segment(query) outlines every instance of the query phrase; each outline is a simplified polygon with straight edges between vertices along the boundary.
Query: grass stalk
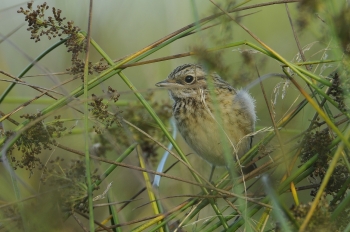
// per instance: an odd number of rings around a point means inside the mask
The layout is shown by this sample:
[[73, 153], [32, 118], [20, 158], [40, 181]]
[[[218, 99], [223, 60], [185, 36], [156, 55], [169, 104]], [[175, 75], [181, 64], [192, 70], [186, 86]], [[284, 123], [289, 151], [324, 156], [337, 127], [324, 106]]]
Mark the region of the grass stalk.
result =
[[87, 189], [88, 206], [89, 214], [89, 225], [90, 231], [94, 231], [95, 229], [94, 217], [93, 200], [93, 187], [91, 178], [90, 161], [89, 140], [90, 142], [89, 133], [89, 120], [88, 89], [89, 65], [90, 43], [91, 28], [92, 14], [93, 0], [90, 0], [89, 12], [88, 27], [88, 31], [86, 39], [86, 49], [84, 69], [84, 81], [83, 85], [84, 89], [84, 100], [85, 98], [84, 105], [84, 143], [85, 161]]
[[[152, 208], [155, 215], [159, 215], [161, 211], [157, 202], [157, 199], [154, 193], [150, 179], [150, 178], [147, 172], [142, 172], [146, 186], [147, 191], [149, 199], [151, 203]], [[138, 146], [137, 149], [138, 157], [140, 164], [141, 168], [146, 168], [146, 165], [143, 157], [142, 156], [142, 150], [140, 146]], [[163, 227], [159, 228], [159, 230], [160, 232], [164, 232]]]

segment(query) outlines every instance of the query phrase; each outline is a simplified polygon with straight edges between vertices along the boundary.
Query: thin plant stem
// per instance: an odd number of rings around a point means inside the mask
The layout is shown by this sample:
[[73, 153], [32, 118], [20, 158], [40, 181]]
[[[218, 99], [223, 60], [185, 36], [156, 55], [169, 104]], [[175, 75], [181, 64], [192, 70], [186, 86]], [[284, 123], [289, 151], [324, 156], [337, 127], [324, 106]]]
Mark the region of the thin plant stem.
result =
[[[118, 224], [119, 224], [119, 220], [117, 212], [114, 205], [110, 205], [108, 206], [109, 210], [110, 215], [111, 213], [112, 219], [112, 223], [111, 221], [112, 226]], [[110, 191], [109, 193], [108, 191], [107, 195], [108, 199], [108, 203], [113, 202], [113, 196]], [[122, 232], [122, 231], [121, 227], [118, 227], [113, 230], [115, 232]]]
[[[161, 214], [160, 213], [160, 211], [158, 202], [155, 194], [153, 190], [150, 178], [147, 172], [144, 172], [142, 173], [144, 178], [148, 195], [150, 201], [155, 215]], [[140, 146], [137, 146], [137, 151], [140, 164], [141, 168], [146, 168], [146, 164], [143, 157], [142, 156], [142, 150]], [[160, 229], [160, 232], [164, 232], [164, 230], [162, 226]]]
[[85, 154], [85, 161], [87, 189], [88, 206], [89, 214], [89, 225], [90, 231], [94, 231], [95, 229], [94, 217], [93, 204], [93, 187], [91, 177], [90, 163], [89, 140], [89, 115], [88, 100], [87, 102], [88, 96], [88, 88], [89, 66], [89, 58], [90, 46], [91, 26], [92, 18], [93, 0], [90, 0], [89, 12], [88, 25], [88, 31], [86, 39], [86, 51], [84, 69], [84, 99], [87, 99], [84, 102], [84, 126], [85, 130], [84, 132], [85, 150], [84, 148]]

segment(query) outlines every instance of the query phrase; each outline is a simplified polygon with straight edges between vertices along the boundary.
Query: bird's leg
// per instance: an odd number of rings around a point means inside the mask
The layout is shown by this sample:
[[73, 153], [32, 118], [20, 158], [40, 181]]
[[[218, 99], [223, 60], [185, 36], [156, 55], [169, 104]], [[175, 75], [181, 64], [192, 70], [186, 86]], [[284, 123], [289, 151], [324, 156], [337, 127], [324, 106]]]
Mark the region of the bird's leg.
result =
[[211, 167], [211, 172], [209, 178], [209, 182], [211, 182], [213, 176], [214, 170], [215, 172], [215, 167], [217, 166], [213, 165]]

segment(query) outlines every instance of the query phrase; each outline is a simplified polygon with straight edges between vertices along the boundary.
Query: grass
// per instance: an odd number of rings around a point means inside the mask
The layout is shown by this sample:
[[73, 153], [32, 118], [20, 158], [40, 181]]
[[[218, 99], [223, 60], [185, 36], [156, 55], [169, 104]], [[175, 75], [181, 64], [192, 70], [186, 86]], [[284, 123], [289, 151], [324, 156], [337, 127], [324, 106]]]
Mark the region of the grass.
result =
[[[104, 45], [91, 36], [99, 19], [92, 12], [99, 3], [90, 1], [90, 13], [86, 19], [89, 23], [87, 33], [63, 17], [65, 11], [43, 4], [37, 6], [31, 3], [19, 10], [19, 14], [26, 17], [30, 29], [21, 40], [28, 41], [30, 36], [39, 43], [50, 39], [51, 45], [16, 74], [0, 70], [6, 78], [15, 80], [1, 93], [0, 104], [14, 107], [2, 109], [0, 122], [3, 126], [0, 140], [3, 180], [0, 230], [34, 230], [38, 225], [47, 230], [75, 228], [84, 231], [178, 231], [190, 229], [194, 231], [269, 231], [279, 229], [286, 231], [349, 231], [349, 213], [349, 116], [347, 107], [349, 62], [347, 49], [350, 39], [343, 32], [350, 22], [347, 6], [326, 1], [284, 1], [253, 4], [246, 1], [235, 5], [211, 0], [207, 2], [212, 16], [201, 18], [195, 1], [190, 2], [191, 13], [197, 21], [173, 32], [140, 49], [135, 47], [134, 52], [114, 60]], [[185, 145], [171, 135], [171, 102], [159, 100], [158, 94], [145, 92], [132, 73], [142, 65], [152, 68], [167, 60], [181, 60], [189, 56], [194, 57], [198, 62], [213, 67], [224, 77], [246, 77], [245, 80], [235, 78], [226, 80], [237, 85], [262, 76], [282, 76], [289, 87], [282, 88], [282, 95], [292, 99], [282, 99], [280, 104], [274, 102], [276, 90], [271, 79], [263, 80], [260, 89], [253, 87], [251, 91], [257, 94], [258, 127], [263, 129], [256, 132], [254, 145], [239, 161], [243, 166], [255, 161], [259, 168], [244, 176], [237, 176], [233, 181], [228, 173], [221, 170], [213, 183], [209, 183], [198, 157], [188, 156]], [[266, 41], [258, 28], [249, 29], [249, 18], [259, 18], [259, 13], [252, 10], [269, 10], [277, 5], [284, 8], [288, 22], [284, 27], [291, 31], [299, 59], [291, 61], [273, 41]], [[71, 63], [64, 73], [72, 77], [46, 87], [46, 82], [31, 82], [30, 72], [44, 60], [55, 62], [51, 54], [66, 45]], [[313, 46], [302, 49], [303, 37], [320, 27], [328, 33], [311, 35], [322, 41], [311, 56], [308, 51]], [[170, 142], [174, 151], [168, 151], [172, 156], [167, 163], [172, 165], [163, 172], [155, 172], [159, 155], [167, 147]], [[177, 42], [192, 39], [196, 41], [189, 52], [171, 55], [168, 48]], [[231, 76], [233, 63], [224, 52], [230, 49], [237, 52], [243, 68]], [[33, 97], [10, 95], [22, 82], [23, 88], [34, 88]], [[161, 185], [155, 189], [152, 185], [152, 177], [156, 174], [162, 177]], [[36, 208], [41, 209], [42, 220], [31, 215]], [[30, 107], [36, 104], [48, 104], [35, 111]], [[121, 82], [112, 84], [117, 77], [124, 83], [125, 91], [121, 90]], [[258, 24], [272, 34], [274, 29]], [[283, 38], [283, 32], [277, 31], [277, 38]], [[266, 62], [272, 71], [265, 71]], [[232, 34], [243, 37], [231, 39]], [[66, 94], [57, 95], [53, 89]], [[162, 52], [167, 55], [153, 58]], [[300, 13], [295, 15], [295, 4]], [[121, 99], [131, 93], [135, 96]], [[53, 222], [47, 218], [60, 218]], [[319, 66], [326, 69], [317, 72]], [[97, 56], [100, 61], [92, 62]], [[79, 132], [71, 135], [73, 129]], [[51, 207], [43, 207], [46, 202]], [[102, 89], [101, 95], [96, 87]]]

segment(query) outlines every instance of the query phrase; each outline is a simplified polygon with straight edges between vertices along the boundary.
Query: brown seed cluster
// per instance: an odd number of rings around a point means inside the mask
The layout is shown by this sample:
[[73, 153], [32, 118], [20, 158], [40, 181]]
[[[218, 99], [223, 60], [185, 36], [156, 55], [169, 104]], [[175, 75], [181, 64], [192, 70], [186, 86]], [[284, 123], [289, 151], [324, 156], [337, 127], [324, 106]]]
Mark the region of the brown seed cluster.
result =
[[[20, 8], [17, 12], [25, 15], [25, 19], [28, 23], [28, 27], [27, 30], [31, 32], [31, 39], [35, 39], [35, 42], [39, 42], [42, 36], [45, 36], [49, 39], [58, 37], [62, 37], [64, 35], [68, 36], [68, 38], [65, 42], [65, 46], [68, 48], [68, 52], [72, 53], [71, 61], [73, 66], [66, 69], [73, 75], [77, 75], [82, 78], [84, 70], [85, 63], [81, 56], [85, 52], [86, 48], [86, 39], [84, 35], [80, 32], [80, 28], [74, 25], [74, 21], [69, 21], [65, 22], [66, 18], [61, 16], [62, 11], [53, 7], [52, 10], [52, 16], [45, 17], [46, 12], [49, 8], [46, 2], [40, 5], [38, 5], [36, 9], [33, 9], [33, 5], [31, 2], [27, 4], [27, 9]], [[109, 66], [101, 60], [101, 61], [95, 64], [89, 61], [89, 74], [93, 74], [94, 71], [98, 73], [106, 69]]]
[[102, 134], [104, 130], [109, 128], [115, 123], [119, 124], [120, 123], [118, 117], [119, 113], [121, 112], [117, 110], [113, 110], [116, 112], [112, 113], [109, 109], [109, 103], [110, 101], [117, 102], [120, 96], [120, 94], [115, 90], [109, 86], [106, 94], [108, 98], [108, 101], [104, 102], [102, 97], [99, 97], [94, 94], [92, 94], [92, 102], [88, 104], [93, 108], [89, 109], [89, 110], [93, 118], [97, 120], [105, 126], [102, 127], [98, 126], [94, 126], [95, 133]]
[[[306, 29], [307, 26], [313, 22], [319, 22], [322, 28], [321, 30], [323, 31], [321, 40], [323, 39], [330, 40], [327, 37], [329, 33], [336, 35], [342, 49], [348, 60], [349, 59], [350, 49], [350, 34], [348, 29], [350, 26], [350, 13], [348, 7], [342, 7], [338, 10], [328, 11], [329, 5], [326, 3], [330, 1], [304, 0], [300, 0], [298, 3], [298, 25], [301, 30]], [[328, 25], [331, 30], [323, 26]], [[333, 22], [326, 22], [330, 20]], [[328, 32], [325, 30], [329, 30]]]
[[21, 13], [25, 15], [25, 19], [28, 23], [28, 27], [27, 30], [31, 32], [31, 39], [34, 39], [36, 43], [41, 40], [39, 38], [46, 35], [48, 39], [59, 37], [63, 35], [67, 35], [71, 36], [78, 33], [80, 30], [78, 27], [74, 26], [74, 22], [70, 21], [65, 24], [64, 25], [65, 17], [61, 18], [61, 10], [53, 7], [52, 10], [53, 17], [51, 16], [45, 18], [45, 13], [49, 8], [46, 2], [40, 5], [38, 5], [36, 9], [33, 9], [33, 5], [32, 2], [28, 2], [26, 10], [21, 7], [16, 13]]
[[[35, 42], [39, 42], [42, 36], [45, 36], [49, 39], [63, 36], [64, 35], [68, 36], [68, 38], [65, 42], [65, 46], [69, 49], [67, 51], [72, 54], [71, 58], [72, 66], [66, 69], [70, 74], [79, 76], [83, 81], [83, 77], [85, 62], [82, 56], [86, 49], [86, 37], [80, 32], [80, 28], [74, 25], [74, 21], [64, 21], [67, 19], [61, 16], [62, 11], [53, 7], [52, 10], [52, 16], [45, 17], [46, 12], [49, 8], [46, 2], [38, 6], [34, 10], [32, 2], [31, 2], [27, 4], [27, 9], [20, 8], [17, 12], [25, 15], [25, 19], [28, 23], [28, 27], [27, 30], [31, 32], [31, 39], [35, 39]], [[94, 64], [89, 61], [88, 67], [90, 76], [93, 72], [99, 73], [108, 68], [108, 64], [102, 58], [100, 61]]]
[[[310, 132], [306, 135], [305, 140], [304, 146], [301, 153], [301, 162], [304, 163], [308, 161], [312, 157], [318, 153], [318, 160], [312, 165], [316, 168], [311, 175], [312, 179], [313, 178], [319, 177], [322, 181], [328, 169], [330, 160], [332, 159], [332, 151], [329, 147], [332, 141], [328, 128], [321, 131]], [[331, 177], [325, 190], [325, 193], [334, 196], [338, 194], [340, 190], [344, 185], [348, 178], [350, 178], [350, 174], [345, 164], [343, 159], [340, 159]], [[311, 196], [316, 196], [318, 189], [318, 187], [311, 191]], [[344, 191], [338, 198], [342, 199], [347, 191]]]
[[[323, 195], [315, 211], [309, 224], [308, 223], [307, 231], [320, 231], [324, 232], [333, 231], [337, 231], [335, 223], [330, 220], [331, 213], [329, 210], [329, 205], [325, 195]], [[301, 225], [310, 209], [311, 205], [311, 203], [306, 203], [308, 204], [301, 204], [297, 206], [293, 205], [291, 208], [291, 210], [296, 221], [299, 225]]]
[[22, 231], [24, 230], [22, 218], [18, 215], [20, 215], [20, 211], [18, 205], [16, 204], [11, 204], [13, 205], [8, 205], [8, 206], [2, 209], [2, 214], [4, 218], [11, 219], [15, 224], [15, 228], [19, 230], [17, 231]]
[[223, 58], [222, 53], [218, 52], [212, 53], [213, 52], [209, 52], [203, 47], [198, 47], [198, 46], [192, 48], [194, 53], [195, 53], [197, 58], [198, 58], [198, 63], [205, 64], [207, 68], [211, 70], [215, 70], [224, 76], [228, 76], [227, 73], [229, 68], [226, 66], [224, 60], [223, 62]]
[[[154, 119], [151, 117], [149, 113], [145, 112], [145, 108], [140, 104], [133, 107], [129, 107], [123, 111], [123, 116], [129, 121], [145, 132], [150, 135], [155, 139], [163, 143], [167, 141], [166, 137], [159, 127], [154, 123]], [[145, 138], [145, 136], [138, 132], [134, 129], [130, 128], [131, 131], [135, 140], [139, 142], [146, 160], [146, 161], [156, 165], [158, 155], [157, 151], [160, 147], [153, 141], [149, 139]], [[152, 108], [163, 122], [170, 127], [169, 120], [172, 115], [172, 106], [170, 102], [164, 101], [156, 101], [155, 97], [153, 92], [149, 92], [144, 98], [150, 103]], [[126, 141], [124, 135], [123, 138], [120, 136], [116, 139], [122, 144], [128, 145], [131, 141]]]
[[297, 4], [299, 13], [300, 11], [299, 17], [297, 21], [300, 29], [304, 29], [309, 25], [312, 20], [315, 20], [315, 15], [319, 13], [320, 9], [324, 8], [324, 4], [322, 1], [306, 0], [302, 0]]
[[66, 18], [61, 16], [62, 11], [53, 7], [52, 10], [53, 17], [51, 16], [45, 18], [45, 14], [49, 7], [46, 2], [36, 7], [38, 8], [34, 10], [31, 2], [27, 4], [27, 9], [25, 10], [21, 7], [17, 12], [25, 15], [25, 19], [28, 23], [28, 27], [27, 30], [31, 32], [31, 39], [35, 39], [35, 42], [39, 42], [41, 37], [46, 35], [48, 39], [59, 37], [63, 35], [69, 36], [68, 40], [64, 43], [68, 49], [68, 52], [72, 53], [72, 59], [73, 66], [70, 70], [72, 74], [76, 74], [82, 72], [84, 65], [83, 61], [78, 56], [84, 51], [86, 47], [85, 38], [80, 32], [79, 34], [80, 28], [75, 26], [73, 21], [65, 22]]
[[[166, 138], [158, 126], [155, 124], [153, 119], [141, 104], [137, 103], [121, 108], [122, 112], [120, 116], [122, 116], [158, 141], [165, 142]], [[115, 145], [111, 141], [111, 140], [120, 145], [126, 147], [130, 146], [129, 131], [125, 131], [125, 127], [114, 126], [105, 131], [112, 137], [107, 139], [106, 134], [100, 134], [95, 138], [95, 142], [100, 144], [98, 151], [99, 155], [104, 156], [106, 152], [111, 151], [116, 149]], [[159, 146], [147, 138], [135, 129], [128, 127], [133, 137], [140, 145], [147, 161], [152, 163], [156, 162], [158, 154], [157, 153]], [[169, 101], [156, 101], [154, 94], [150, 92], [145, 97], [162, 121], [163, 122], [169, 122], [169, 120], [172, 115], [172, 107]]]
[[[341, 159], [340, 161], [336, 166], [330, 179], [327, 185], [326, 189], [326, 193], [327, 193], [334, 196], [337, 194], [340, 194], [340, 189], [344, 187], [345, 182], [350, 178], [350, 174], [347, 167], [345, 165], [342, 161]], [[346, 194], [346, 191], [339, 195], [339, 199], [342, 200]], [[350, 188], [350, 186], [346, 186], [349, 188]], [[320, 177], [323, 179], [323, 176]]]
[[341, 11], [333, 18], [334, 22], [333, 21], [334, 25], [335, 33], [336, 33], [345, 55], [347, 55], [348, 58], [350, 54], [350, 34], [348, 29], [350, 26], [350, 15], [349, 8], [347, 7], [343, 7]]
[[[80, 160], [72, 160], [68, 163], [65, 163], [64, 159], [57, 157], [55, 159], [51, 160], [47, 166], [44, 170], [41, 180], [45, 185], [54, 189], [58, 195], [57, 200], [59, 204], [63, 211], [71, 212], [73, 208], [83, 212], [88, 212], [88, 209], [86, 201], [87, 191], [86, 192], [87, 186], [86, 180], [85, 163]], [[94, 183], [100, 179], [100, 177], [97, 173], [97, 168], [91, 175], [92, 182]], [[94, 190], [99, 189], [96, 185]]]
[[347, 108], [344, 101], [344, 95], [346, 91], [349, 91], [349, 88], [345, 88], [348, 87], [344, 85], [346, 85], [348, 81], [345, 80], [345, 84], [344, 82], [343, 84], [337, 72], [335, 72], [331, 74], [330, 77], [332, 80], [332, 85], [330, 88], [329, 93], [330, 97], [336, 101], [339, 105], [339, 109], [342, 111], [346, 110]]
[[320, 173], [324, 174], [324, 173], [327, 169], [324, 164], [327, 164], [329, 158], [329, 154], [330, 150], [329, 151], [328, 147], [332, 141], [332, 140], [329, 134], [329, 130], [325, 128], [325, 130], [313, 132], [310, 132], [305, 136], [304, 141], [304, 145], [302, 149], [301, 156], [301, 162], [303, 163], [307, 162], [310, 158], [317, 154], [320, 156], [314, 165], [316, 169], [313, 174], [317, 177]]
[[[43, 150], [52, 150], [52, 146], [56, 146], [56, 141], [53, 137], [60, 137], [62, 132], [66, 130], [66, 127], [64, 127], [62, 122], [60, 122], [60, 116], [55, 116], [55, 121], [51, 124], [45, 124], [42, 120], [38, 119], [41, 115], [40, 113], [32, 114], [33, 115], [28, 114], [22, 115], [21, 118], [27, 119], [31, 121], [28, 125], [30, 125], [30, 128], [20, 135], [20, 136], [16, 141], [13, 147], [6, 152], [11, 162], [14, 169], [20, 168], [24, 168], [32, 173], [36, 167], [40, 170], [44, 169], [44, 165], [38, 156]], [[15, 147], [22, 155], [19, 159], [14, 152]], [[13, 132], [8, 132], [7, 131], [8, 135]]]

